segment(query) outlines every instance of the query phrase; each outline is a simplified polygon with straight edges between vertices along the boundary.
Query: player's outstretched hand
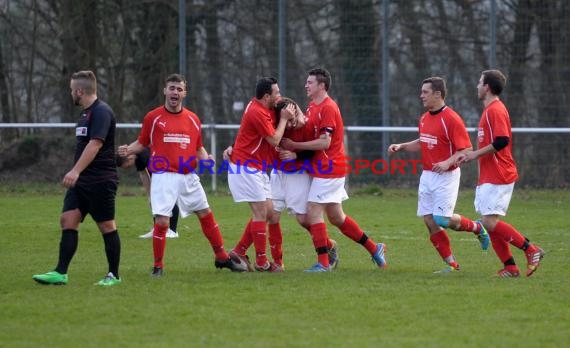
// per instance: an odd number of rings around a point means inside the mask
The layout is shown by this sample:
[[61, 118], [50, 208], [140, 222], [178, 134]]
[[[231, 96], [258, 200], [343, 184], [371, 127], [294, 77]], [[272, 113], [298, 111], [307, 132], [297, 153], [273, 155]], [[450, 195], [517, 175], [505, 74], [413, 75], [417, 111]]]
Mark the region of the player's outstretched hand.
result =
[[477, 158], [477, 157], [474, 151], [469, 151], [471, 152], [463, 153], [461, 154], [456, 157], [456, 163], [458, 166], [471, 161]]
[[400, 144], [391, 144], [388, 148], [388, 154], [391, 155], [402, 150], [402, 145]]

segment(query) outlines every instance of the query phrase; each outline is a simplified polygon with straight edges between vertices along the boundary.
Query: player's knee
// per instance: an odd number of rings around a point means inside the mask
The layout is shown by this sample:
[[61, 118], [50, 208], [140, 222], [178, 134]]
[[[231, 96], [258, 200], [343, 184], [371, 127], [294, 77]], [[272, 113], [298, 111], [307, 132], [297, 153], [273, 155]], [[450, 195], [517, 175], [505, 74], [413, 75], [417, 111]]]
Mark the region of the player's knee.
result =
[[335, 215], [337, 214], [329, 216], [328, 215], [329, 222], [333, 225], [340, 228], [344, 223], [345, 219], [345, 216]]
[[437, 215], [434, 215], [433, 218], [435, 223], [440, 226], [444, 228], [448, 228], [449, 227], [450, 217], [446, 217]]

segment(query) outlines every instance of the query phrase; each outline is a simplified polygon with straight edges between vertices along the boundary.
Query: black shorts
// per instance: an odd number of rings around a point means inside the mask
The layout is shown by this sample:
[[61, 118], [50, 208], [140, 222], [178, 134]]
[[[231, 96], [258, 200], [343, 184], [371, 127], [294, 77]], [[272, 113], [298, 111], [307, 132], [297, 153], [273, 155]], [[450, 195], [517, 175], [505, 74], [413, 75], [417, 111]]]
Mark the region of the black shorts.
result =
[[83, 222], [86, 215], [90, 214], [95, 222], [103, 222], [115, 219], [115, 200], [117, 189], [117, 183], [108, 181], [104, 182], [78, 186], [68, 189], [65, 196], [63, 206], [62, 213], [70, 210], [79, 209], [81, 213]]

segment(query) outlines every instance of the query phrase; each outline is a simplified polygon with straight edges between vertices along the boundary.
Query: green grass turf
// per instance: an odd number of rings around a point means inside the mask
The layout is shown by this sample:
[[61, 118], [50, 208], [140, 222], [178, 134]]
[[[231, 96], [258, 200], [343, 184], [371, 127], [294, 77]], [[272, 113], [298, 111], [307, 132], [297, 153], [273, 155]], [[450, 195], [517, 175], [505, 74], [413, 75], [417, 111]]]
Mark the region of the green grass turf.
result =
[[[447, 347], [565, 347], [570, 336], [570, 289], [568, 214], [570, 210], [570, 191], [516, 191], [506, 219], [548, 252], [541, 266], [532, 278], [498, 279], [493, 275], [501, 266], [493, 251], [483, 254], [475, 237], [466, 233], [450, 232], [454, 252], [462, 267], [461, 272], [442, 276], [431, 274], [443, 265], [430, 243], [421, 219], [415, 217], [416, 195], [413, 190], [371, 190], [377, 195], [353, 195], [344, 208], [375, 240], [388, 243], [388, 270], [376, 269], [365, 250], [329, 227], [329, 234], [339, 242], [340, 265], [336, 271], [328, 274], [306, 274], [301, 271], [312, 265], [316, 258], [308, 235], [288, 215], [282, 219], [286, 273], [280, 274], [237, 274], [214, 268], [212, 253], [194, 215], [180, 222], [180, 239], [167, 241], [165, 275], [162, 279], [149, 279], [152, 263], [151, 241], [137, 239], [138, 235], [149, 230], [151, 220], [148, 205], [138, 189], [121, 188], [118, 200], [117, 219], [122, 240], [121, 285], [108, 289], [92, 285], [107, 272], [102, 239], [90, 217], [81, 227], [79, 248], [69, 270], [69, 284], [65, 286], [43, 286], [31, 281], [32, 274], [50, 271], [55, 265], [60, 234], [58, 225], [63, 192], [3, 188], [0, 206], [2, 221], [0, 249], [0, 302], [0, 347], [196, 347], [200, 346], [277, 347]], [[249, 214], [247, 205], [233, 203], [230, 197], [220, 194], [209, 197], [229, 250], [237, 242]], [[456, 211], [474, 217], [472, 191], [461, 191]], [[521, 251], [513, 250], [517, 263], [524, 269], [526, 262]]]

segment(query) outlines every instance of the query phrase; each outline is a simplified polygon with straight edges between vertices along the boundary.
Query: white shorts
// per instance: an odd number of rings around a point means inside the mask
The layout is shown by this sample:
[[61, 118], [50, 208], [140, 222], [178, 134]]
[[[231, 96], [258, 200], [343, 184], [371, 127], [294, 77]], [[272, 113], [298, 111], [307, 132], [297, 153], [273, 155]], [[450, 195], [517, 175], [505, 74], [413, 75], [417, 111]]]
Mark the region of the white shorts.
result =
[[440, 174], [430, 171], [423, 171], [420, 178], [418, 193], [418, 203], [417, 216], [434, 215], [449, 217], [453, 215], [454, 210], [457, 200], [461, 173], [459, 168]]
[[498, 215], [505, 216], [508, 209], [514, 188], [514, 183], [508, 184], [503, 184], [499, 185], [495, 184], [486, 183], [476, 187], [475, 199], [474, 202], [476, 212], [483, 216], [488, 215]]
[[308, 202], [321, 203], [342, 203], [342, 201], [347, 200], [348, 196], [344, 187], [345, 181], [345, 177], [339, 178], [320, 178], [314, 177], [311, 183], [308, 198]]
[[271, 174], [270, 180], [271, 184], [271, 198], [273, 202], [273, 210], [280, 212], [287, 208], [290, 214], [306, 214], [307, 211], [308, 195], [310, 188], [312, 179], [306, 172], [300, 173], [296, 172], [292, 173], [284, 172], [275, 169]]
[[271, 197], [271, 189], [268, 175], [260, 170], [253, 168], [235, 165], [234, 163], [229, 162], [230, 170], [228, 173], [228, 183], [234, 202], [260, 202], [265, 201]]
[[169, 172], [152, 174], [151, 181], [151, 194], [150, 192], [152, 213], [155, 215], [168, 216], [172, 216], [172, 209], [176, 203], [179, 208], [181, 217], [184, 218], [194, 212], [208, 208], [209, 206], [205, 192], [197, 175], [193, 173], [183, 174]]

